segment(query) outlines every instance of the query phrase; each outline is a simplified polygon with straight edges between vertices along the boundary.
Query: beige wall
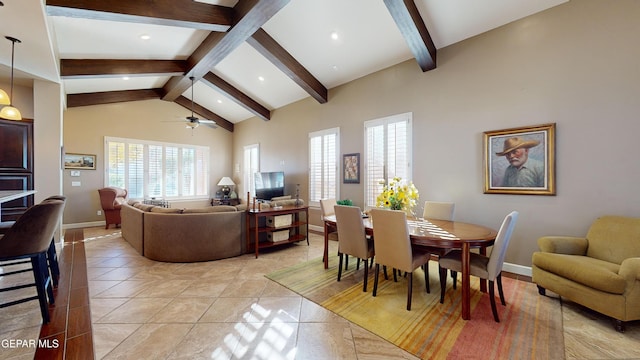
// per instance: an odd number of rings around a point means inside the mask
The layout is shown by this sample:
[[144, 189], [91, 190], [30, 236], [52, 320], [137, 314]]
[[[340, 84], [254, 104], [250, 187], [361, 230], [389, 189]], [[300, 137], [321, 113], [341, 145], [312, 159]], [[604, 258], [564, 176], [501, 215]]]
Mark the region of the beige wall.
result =
[[[174, 103], [160, 100], [143, 101], [70, 108], [64, 111], [64, 144], [66, 153], [84, 153], [97, 155], [96, 170], [81, 170], [81, 176], [72, 178], [69, 170], [65, 170], [63, 175], [64, 193], [68, 198], [68, 204], [64, 219], [64, 224], [72, 224], [103, 221], [105, 217], [97, 215], [97, 210], [101, 210], [97, 189], [104, 186], [104, 136], [210, 146], [210, 191], [215, 192], [217, 183], [221, 177], [231, 175], [231, 160], [229, 156], [232, 144], [232, 134], [221, 128], [213, 129], [203, 125], [192, 131], [186, 128], [179, 120], [188, 114], [188, 110]], [[78, 187], [71, 186], [72, 181], [79, 181], [82, 185]]]
[[[341, 127], [341, 153], [363, 152], [363, 121], [413, 111], [413, 180], [420, 191], [421, 199], [447, 200], [456, 202], [456, 219], [497, 228], [506, 214], [517, 209], [521, 215], [505, 261], [530, 267], [531, 253], [537, 249], [536, 239], [545, 234], [583, 235], [596, 217], [607, 213], [640, 217], [640, 197], [636, 188], [640, 181], [640, 165], [636, 143], [640, 132], [640, 68], [637, 61], [640, 55], [636, 37], [640, 32], [640, 2], [633, 0], [606, 2], [595, 0], [576, 0], [440, 50], [437, 69], [423, 74], [416, 63], [412, 60], [330, 90], [328, 103], [322, 105], [309, 98], [275, 111], [270, 122], [254, 119], [237, 124], [233, 142], [234, 163], [242, 163], [242, 146], [260, 142], [262, 170], [285, 170], [288, 183], [300, 182], [303, 198], [307, 193], [307, 136], [309, 132], [334, 127]], [[505, 195], [483, 194], [483, 131], [556, 122], [557, 196]], [[352, 198], [357, 205], [363, 205], [363, 185], [341, 184], [340, 198]]]

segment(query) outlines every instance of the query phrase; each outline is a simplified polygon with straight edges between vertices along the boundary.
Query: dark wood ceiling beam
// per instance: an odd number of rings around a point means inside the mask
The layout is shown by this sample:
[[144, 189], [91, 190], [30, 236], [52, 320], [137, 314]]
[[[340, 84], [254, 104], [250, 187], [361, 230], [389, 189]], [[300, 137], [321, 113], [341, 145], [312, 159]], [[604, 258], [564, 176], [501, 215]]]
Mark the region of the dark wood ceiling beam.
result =
[[139, 75], [150, 76], [154, 75], [167, 76], [174, 76], [183, 74], [187, 68], [187, 62], [184, 60], [138, 60], [92, 59], [61, 59], [61, 77], [66, 79], [83, 78], [91, 78], [110, 77], [128, 75]]
[[132, 101], [136, 101], [154, 99], [159, 99], [162, 91], [162, 89], [145, 89], [141, 90], [131, 90], [115, 91], [90, 93], [72, 94], [67, 94], [67, 108], [76, 107], [94, 105]]
[[436, 68], [436, 48], [433, 42], [426, 26], [413, 0], [384, 0], [384, 2], [402, 34], [423, 72]]
[[212, 31], [225, 32], [230, 28], [233, 22], [233, 9], [226, 7], [198, 2], [190, 0], [138, 0], [116, 1], [92, 0], [46, 0], [46, 10], [48, 15], [126, 22], [133, 22], [200, 29]]
[[[194, 102], [193, 105], [193, 112], [198, 114], [209, 120], [212, 120], [216, 122], [216, 125], [229, 131], [232, 132], [234, 131], [234, 124], [220, 116], [214, 113], [202, 106]], [[191, 100], [183, 96], [179, 96], [174, 102], [184, 107], [190, 111], [192, 110], [192, 104]]]
[[271, 37], [267, 32], [262, 29], [258, 29], [247, 41], [250, 45], [271, 62], [320, 103], [326, 103], [328, 100], [328, 92], [322, 83], [318, 80], [301, 64]]
[[204, 83], [229, 97], [229, 98], [255, 115], [265, 120], [270, 120], [270, 110], [269, 110], [227, 82], [209, 71], [200, 81]]
[[196, 50], [188, 60], [190, 68], [184, 76], [177, 76], [170, 79], [164, 87], [165, 94], [163, 100], [173, 101], [191, 86], [191, 75], [197, 80], [201, 78], [239, 46], [243, 43], [291, 0], [241, 0], [233, 9], [237, 20], [225, 34], [219, 33], [211, 33]]

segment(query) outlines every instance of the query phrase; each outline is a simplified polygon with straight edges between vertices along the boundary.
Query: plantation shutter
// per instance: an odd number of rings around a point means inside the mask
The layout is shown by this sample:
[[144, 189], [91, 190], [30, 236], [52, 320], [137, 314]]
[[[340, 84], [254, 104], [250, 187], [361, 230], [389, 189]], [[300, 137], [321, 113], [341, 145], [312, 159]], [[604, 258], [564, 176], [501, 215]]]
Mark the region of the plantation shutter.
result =
[[195, 175], [194, 149], [186, 149], [186, 148], [182, 150], [181, 160], [182, 166], [181, 172], [182, 194], [188, 196], [194, 195], [195, 191], [195, 184], [194, 173]]
[[365, 122], [365, 207], [370, 208], [376, 206], [376, 198], [382, 191], [383, 185], [396, 176], [408, 181], [411, 180], [411, 113], [406, 113]]
[[142, 199], [148, 197], [159, 197], [167, 199], [182, 197], [187, 198], [209, 198], [209, 148], [202, 146], [171, 144], [129, 139], [105, 137], [105, 186], [115, 186], [127, 189], [130, 199]]
[[165, 179], [166, 183], [164, 196], [170, 197], [172, 196], [176, 196], [179, 194], [178, 189], [178, 149], [175, 147], [165, 147], [165, 159], [164, 163], [165, 167]]
[[255, 196], [255, 181], [254, 174], [259, 171], [259, 144], [252, 144], [244, 147], [244, 175], [243, 173], [245, 187], [244, 190], [250, 192], [251, 196]]
[[338, 166], [339, 162], [339, 127], [316, 132], [309, 133], [309, 189], [310, 205], [319, 206], [319, 200], [326, 198], [338, 198], [339, 172]]
[[125, 168], [126, 164], [125, 151], [125, 144], [121, 142], [112, 142], [108, 144], [108, 150], [107, 152], [109, 157], [107, 162], [108, 175], [107, 177], [109, 185], [124, 188], [125, 186]]
[[127, 184], [128, 196], [131, 198], [144, 198], [144, 145], [140, 144], [129, 144], [128, 149], [128, 179]]

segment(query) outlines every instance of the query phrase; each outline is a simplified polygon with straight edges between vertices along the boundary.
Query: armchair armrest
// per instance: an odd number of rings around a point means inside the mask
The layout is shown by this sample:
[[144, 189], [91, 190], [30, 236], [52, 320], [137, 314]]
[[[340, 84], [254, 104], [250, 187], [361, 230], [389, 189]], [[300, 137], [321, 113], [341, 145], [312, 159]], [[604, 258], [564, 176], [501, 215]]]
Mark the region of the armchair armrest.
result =
[[634, 258], [630, 258], [623, 260], [620, 266], [619, 275], [625, 278], [627, 282], [627, 288], [635, 282], [640, 280], [640, 260], [639, 256]]
[[537, 243], [541, 251], [560, 254], [575, 255], [585, 255], [588, 247], [588, 240], [585, 238], [565, 236], [545, 236], [538, 239]]

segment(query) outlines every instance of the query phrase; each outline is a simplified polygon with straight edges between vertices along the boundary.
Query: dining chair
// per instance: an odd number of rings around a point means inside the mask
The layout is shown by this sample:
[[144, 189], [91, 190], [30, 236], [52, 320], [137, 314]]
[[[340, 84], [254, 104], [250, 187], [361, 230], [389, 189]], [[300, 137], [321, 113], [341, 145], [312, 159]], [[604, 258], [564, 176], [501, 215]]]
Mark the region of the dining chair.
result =
[[[335, 198], [328, 198], [326, 199], [320, 199], [320, 203], [322, 219], [324, 222], [325, 217], [335, 215], [334, 207], [338, 204]], [[336, 229], [332, 227], [329, 229], [328, 238], [329, 240], [338, 241], [339, 237], [338, 233]]]
[[[513, 211], [505, 217], [495, 239], [491, 254], [487, 256], [475, 253], [470, 253], [470, 274], [489, 281], [489, 293], [491, 306], [495, 322], [499, 322], [499, 319], [495, 302], [494, 282], [497, 282], [499, 295], [502, 305], [506, 305], [503, 292], [501, 278], [501, 273], [506, 252], [514, 228], [518, 218], [518, 211]], [[454, 250], [439, 259], [439, 269], [441, 292], [440, 303], [444, 303], [444, 294], [446, 286], [446, 269], [454, 270], [460, 273], [461, 267], [461, 250]]]
[[31, 268], [3, 272], [0, 276], [7, 276], [33, 271], [34, 283], [20, 284], [1, 288], [0, 292], [7, 292], [35, 286], [37, 295], [18, 299], [0, 304], [0, 308], [11, 306], [33, 300], [39, 300], [43, 323], [48, 323], [50, 319], [48, 308], [49, 304], [55, 304], [52, 280], [47, 261], [47, 255], [55, 230], [59, 224], [64, 207], [64, 202], [59, 200], [51, 200], [32, 206], [21, 216], [17, 219], [15, 223], [0, 240], [0, 260], [4, 269], [21, 263], [27, 258], [31, 263]]
[[[321, 220], [324, 222], [325, 217], [335, 215], [334, 207], [338, 204], [335, 198], [320, 199], [321, 215]], [[339, 241], [339, 236], [336, 227], [329, 225], [327, 228], [327, 239], [334, 241]]]
[[442, 220], [453, 221], [454, 215], [455, 203], [451, 202], [445, 202], [429, 201], [428, 199], [425, 203], [423, 213], [423, 218], [428, 219]]
[[364, 260], [364, 277], [363, 292], [367, 292], [369, 258], [373, 264], [373, 258], [375, 253], [374, 249], [373, 240], [367, 238], [360, 208], [355, 206], [335, 205], [335, 212], [337, 229], [340, 240], [338, 244], [339, 262], [337, 281], [341, 281], [343, 257], [349, 255]]
[[[52, 275], [53, 285], [55, 287], [57, 287], [60, 273], [59, 268], [57, 253], [55, 245], [55, 237], [53, 237], [51, 243], [47, 252], [47, 261]], [[6, 221], [0, 223], [0, 235], [5, 234], [15, 223], [15, 221]], [[62, 195], [54, 195], [47, 198], [42, 202], [53, 200], [60, 200], [66, 203], [66, 197]], [[21, 263], [26, 263], [30, 262], [30, 260], [25, 260]], [[15, 265], [19, 263], [13, 263]]]
[[[401, 271], [405, 271], [408, 275], [408, 281], [407, 310], [411, 309], [413, 274], [414, 270], [428, 263], [431, 253], [418, 249], [412, 248], [406, 215], [405, 211], [381, 209], [373, 208], [370, 213], [373, 225], [374, 243], [374, 248], [376, 256], [376, 263], [374, 281], [373, 296], [377, 296], [377, 289], [380, 265], [390, 267]], [[425, 286], [428, 293], [428, 288], [429, 280], [427, 272], [424, 272], [425, 276]]]
[[[454, 217], [455, 203], [451, 202], [442, 202], [426, 200], [424, 205], [423, 216], [424, 219], [440, 220], [453, 221]], [[453, 288], [456, 289], [457, 283], [457, 273], [451, 269], [451, 276], [453, 280]], [[433, 254], [441, 256], [447, 253], [440, 249], [434, 249]], [[428, 271], [428, 266], [425, 265], [426, 271]]]

